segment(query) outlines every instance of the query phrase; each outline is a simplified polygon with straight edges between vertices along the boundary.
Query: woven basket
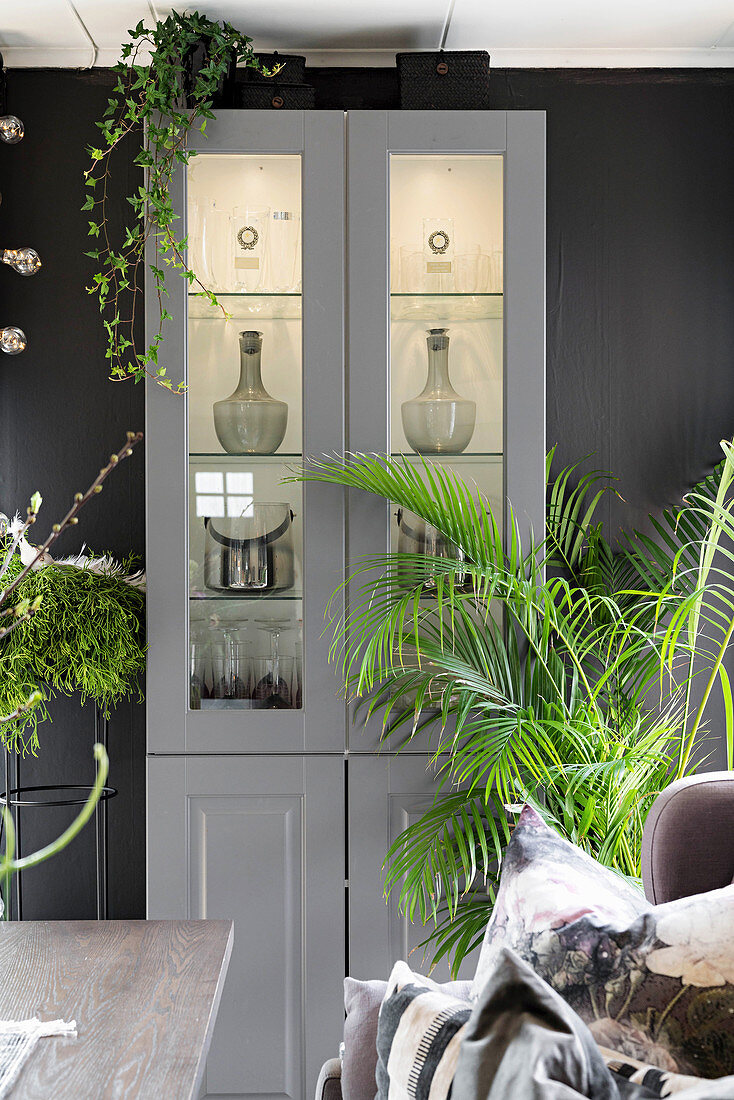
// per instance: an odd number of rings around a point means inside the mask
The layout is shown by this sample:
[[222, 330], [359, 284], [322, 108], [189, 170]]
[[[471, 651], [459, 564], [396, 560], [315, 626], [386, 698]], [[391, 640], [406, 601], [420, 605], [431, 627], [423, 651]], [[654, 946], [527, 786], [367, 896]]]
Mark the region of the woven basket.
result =
[[[272, 53], [258, 53], [254, 55], [262, 66], [270, 71], [278, 65], [283, 66], [276, 77], [281, 83], [292, 84], [303, 84], [305, 79], [305, 66], [306, 60], [305, 56], [280, 54], [276, 51]], [[262, 75], [255, 69], [248, 66], [243, 70], [245, 81], [249, 83], [262, 81]]]
[[[199, 72], [210, 62], [209, 49], [210, 43], [206, 40], [201, 40], [189, 47], [182, 57], [183, 83], [183, 89], [187, 106], [193, 106], [192, 94]], [[226, 73], [220, 79], [213, 95], [212, 104], [214, 108], [231, 108], [234, 103], [236, 72], [236, 57], [234, 53], [229, 57]]]
[[251, 81], [237, 86], [237, 104], [241, 109], [313, 109], [315, 105], [315, 90], [311, 85], [299, 84], [277, 83], [270, 81], [256, 83]]
[[437, 52], [398, 53], [396, 58], [400, 89], [400, 105], [402, 109], [441, 109], [484, 110], [489, 109], [489, 89], [490, 57], [486, 51], [441, 51]]

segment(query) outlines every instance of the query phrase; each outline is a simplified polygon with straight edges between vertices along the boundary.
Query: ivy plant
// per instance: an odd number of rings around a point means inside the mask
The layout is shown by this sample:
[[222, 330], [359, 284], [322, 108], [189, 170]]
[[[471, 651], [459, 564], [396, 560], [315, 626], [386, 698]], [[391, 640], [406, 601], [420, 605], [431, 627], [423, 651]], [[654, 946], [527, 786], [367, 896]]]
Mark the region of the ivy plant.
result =
[[[215, 295], [206, 287], [188, 262], [186, 236], [180, 233], [170, 194], [171, 179], [179, 166], [186, 165], [195, 152], [187, 147], [187, 138], [194, 128], [205, 134], [207, 122], [214, 118], [214, 98], [233, 58], [270, 76], [274, 71], [262, 70], [253, 53], [251, 39], [226, 22], [215, 22], [197, 12], [182, 15], [174, 11], [150, 30], [141, 22], [128, 32], [130, 40], [123, 45], [120, 62], [112, 69], [117, 77], [102, 120], [97, 123], [101, 140], [87, 148], [92, 163], [85, 173], [86, 198], [82, 209], [88, 213], [88, 232], [95, 246], [85, 254], [97, 263], [88, 291], [97, 299], [107, 337], [106, 353], [111, 380], [154, 378], [158, 384], [180, 394], [185, 385], [172, 381], [160, 356], [165, 324], [172, 317], [167, 309], [166, 269], [173, 269], [213, 305], [220, 306]], [[144, 171], [144, 180], [127, 199], [130, 208], [121, 241], [116, 241], [112, 226], [110, 191], [113, 154], [126, 139], [137, 136], [142, 143], [133, 163]], [[157, 297], [159, 324], [146, 346], [138, 347], [135, 335], [136, 314], [140, 307], [146, 247], [152, 241], [154, 259], [147, 265]], [[204, 44], [206, 61], [191, 80], [186, 66], [192, 50]]]

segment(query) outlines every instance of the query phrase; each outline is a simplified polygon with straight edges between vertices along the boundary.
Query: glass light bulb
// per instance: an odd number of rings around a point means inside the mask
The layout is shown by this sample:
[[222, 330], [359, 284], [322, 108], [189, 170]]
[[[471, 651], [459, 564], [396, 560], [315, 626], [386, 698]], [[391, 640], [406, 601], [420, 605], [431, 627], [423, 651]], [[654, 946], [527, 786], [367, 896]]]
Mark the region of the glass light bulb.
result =
[[11, 326], [0, 329], [0, 349], [4, 352], [11, 355], [18, 354], [26, 349], [27, 343], [25, 333], [19, 328], [14, 326]]
[[42, 266], [40, 258], [38, 254], [34, 249], [28, 247], [24, 247], [19, 249], [7, 249], [3, 251], [2, 261], [12, 267], [16, 271], [22, 275], [27, 276], [35, 274]]
[[12, 115], [0, 116], [0, 140], [9, 144], [14, 144], [19, 142], [24, 137], [24, 126], [20, 119]]

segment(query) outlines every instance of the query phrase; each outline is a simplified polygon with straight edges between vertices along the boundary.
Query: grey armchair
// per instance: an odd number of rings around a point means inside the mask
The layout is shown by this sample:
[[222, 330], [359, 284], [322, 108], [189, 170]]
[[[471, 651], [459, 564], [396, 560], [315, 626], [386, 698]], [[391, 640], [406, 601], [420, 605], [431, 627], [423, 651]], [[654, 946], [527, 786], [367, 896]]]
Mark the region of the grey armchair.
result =
[[[646, 898], [656, 904], [729, 885], [734, 879], [734, 771], [702, 773], [673, 783], [657, 797], [650, 810], [644, 827], [641, 858], [643, 882]], [[340, 1062], [332, 1059], [321, 1070], [315, 1100], [342, 1100]]]
[[655, 904], [731, 885], [734, 878], [734, 771], [702, 773], [673, 783], [658, 796], [650, 810], [644, 827], [641, 860], [644, 890], [647, 898]]
[[339, 1059], [330, 1059], [321, 1069], [316, 1089], [316, 1100], [342, 1100], [341, 1079], [341, 1064]]

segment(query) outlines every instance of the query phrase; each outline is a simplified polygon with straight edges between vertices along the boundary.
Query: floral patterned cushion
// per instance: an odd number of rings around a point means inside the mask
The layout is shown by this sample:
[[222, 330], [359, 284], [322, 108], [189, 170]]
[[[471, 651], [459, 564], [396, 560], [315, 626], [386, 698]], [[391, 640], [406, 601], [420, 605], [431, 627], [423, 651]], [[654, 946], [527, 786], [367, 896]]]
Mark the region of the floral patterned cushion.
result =
[[734, 886], [652, 907], [632, 885], [600, 865], [549, 828], [532, 808], [525, 806], [506, 851], [497, 901], [486, 932], [472, 992], [477, 997], [492, 971], [501, 947], [511, 947], [570, 1004], [587, 1024], [599, 1044], [667, 1071], [714, 1078], [734, 1073]]

